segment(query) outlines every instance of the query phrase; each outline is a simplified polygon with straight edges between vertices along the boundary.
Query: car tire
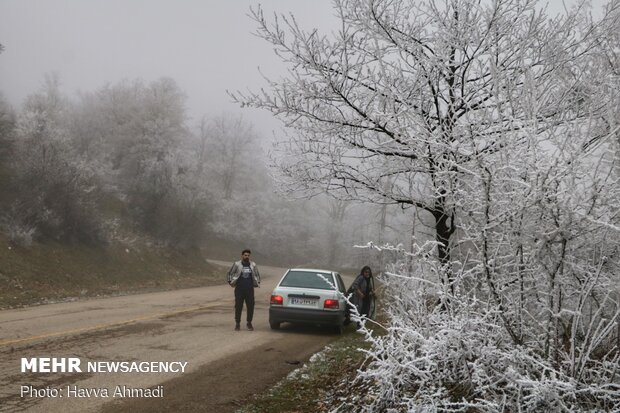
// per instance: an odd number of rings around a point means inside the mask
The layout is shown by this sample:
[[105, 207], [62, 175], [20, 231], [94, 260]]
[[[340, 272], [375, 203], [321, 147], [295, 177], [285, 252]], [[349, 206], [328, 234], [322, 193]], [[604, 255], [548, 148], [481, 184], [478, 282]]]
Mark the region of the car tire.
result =
[[335, 326], [334, 327], [334, 332], [339, 335], [341, 335], [343, 334], [343, 330], [344, 328], [342, 324], [340, 324]]
[[271, 321], [271, 320], [269, 321], [270, 327], [271, 329], [276, 330], [280, 329], [280, 322]]

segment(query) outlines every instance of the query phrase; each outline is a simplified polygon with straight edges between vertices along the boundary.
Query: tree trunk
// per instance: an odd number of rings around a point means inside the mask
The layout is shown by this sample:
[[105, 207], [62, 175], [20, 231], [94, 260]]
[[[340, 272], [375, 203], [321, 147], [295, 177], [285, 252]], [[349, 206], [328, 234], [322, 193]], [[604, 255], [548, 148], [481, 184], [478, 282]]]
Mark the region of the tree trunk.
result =
[[443, 273], [442, 282], [446, 283], [450, 286], [450, 290], [453, 294], [453, 284], [454, 278], [452, 273], [450, 247], [450, 239], [455, 229], [453, 223], [453, 215], [445, 212], [445, 197], [443, 196], [436, 198], [433, 214], [435, 220], [436, 238], [438, 245], [438, 258], [442, 267]]

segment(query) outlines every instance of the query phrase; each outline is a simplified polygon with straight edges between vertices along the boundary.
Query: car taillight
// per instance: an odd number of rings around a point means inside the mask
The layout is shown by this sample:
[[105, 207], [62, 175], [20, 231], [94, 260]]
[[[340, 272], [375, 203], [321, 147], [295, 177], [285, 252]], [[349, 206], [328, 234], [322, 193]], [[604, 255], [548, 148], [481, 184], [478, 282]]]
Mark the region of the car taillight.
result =
[[276, 305], [283, 305], [283, 297], [278, 295], [271, 295], [270, 303]]
[[339, 308], [339, 302], [338, 300], [328, 299], [324, 301], [324, 308], [337, 309]]

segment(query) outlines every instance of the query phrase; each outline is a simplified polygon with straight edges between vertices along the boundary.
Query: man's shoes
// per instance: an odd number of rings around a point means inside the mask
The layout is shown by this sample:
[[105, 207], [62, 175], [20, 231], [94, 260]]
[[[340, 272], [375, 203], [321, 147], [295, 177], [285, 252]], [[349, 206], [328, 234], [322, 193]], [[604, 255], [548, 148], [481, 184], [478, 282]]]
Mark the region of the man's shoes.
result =
[[251, 322], [247, 322], [247, 329], [251, 331], [255, 330], [254, 329]]
[[235, 329], [233, 330], [238, 331], [240, 330], [240, 323], [236, 323], [235, 325]]

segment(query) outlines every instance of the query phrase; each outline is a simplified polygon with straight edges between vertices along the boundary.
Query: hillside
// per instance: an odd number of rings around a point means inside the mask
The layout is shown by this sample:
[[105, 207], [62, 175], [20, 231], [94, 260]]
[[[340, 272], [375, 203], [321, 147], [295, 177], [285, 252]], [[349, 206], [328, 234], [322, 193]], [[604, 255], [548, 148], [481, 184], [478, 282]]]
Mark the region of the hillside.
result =
[[10, 243], [4, 236], [0, 234], [0, 309], [52, 302], [62, 300], [150, 291], [164, 290], [212, 285], [224, 282], [224, 269], [208, 264], [200, 251], [183, 252], [146, 246], [124, 246], [119, 244], [96, 247], [88, 247], [80, 245], [69, 245], [52, 242], [36, 243], [26, 248]]

